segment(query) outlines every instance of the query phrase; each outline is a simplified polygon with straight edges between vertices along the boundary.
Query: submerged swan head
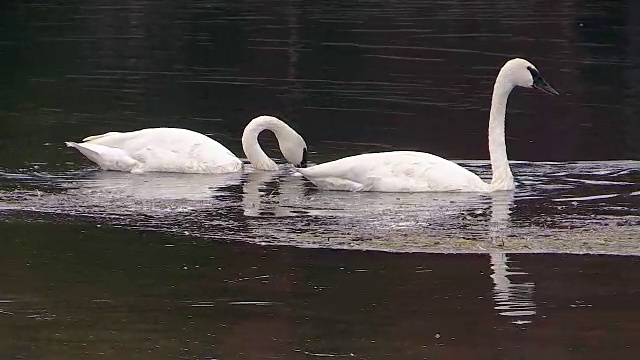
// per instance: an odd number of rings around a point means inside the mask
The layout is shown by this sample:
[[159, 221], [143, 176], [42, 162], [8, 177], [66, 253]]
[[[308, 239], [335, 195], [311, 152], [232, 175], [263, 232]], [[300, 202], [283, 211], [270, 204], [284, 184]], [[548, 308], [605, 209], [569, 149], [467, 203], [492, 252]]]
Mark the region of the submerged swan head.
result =
[[505, 63], [498, 76], [498, 82], [501, 80], [511, 85], [511, 88], [515, 86], [534, 88], [538, 89], [550, 94], [559, 95], [557, 91], [551, 87], [541, 75], [535, 66], [527, 60], [519, 58], [514, 58]]

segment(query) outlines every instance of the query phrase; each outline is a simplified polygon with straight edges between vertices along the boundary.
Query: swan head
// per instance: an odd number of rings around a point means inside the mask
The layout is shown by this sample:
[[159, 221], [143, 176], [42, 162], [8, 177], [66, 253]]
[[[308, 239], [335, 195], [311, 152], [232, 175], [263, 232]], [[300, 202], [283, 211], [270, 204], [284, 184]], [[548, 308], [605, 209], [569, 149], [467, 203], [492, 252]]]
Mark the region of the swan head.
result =
[[504, 76], [514, 86], [518, 86], [530, 88], [534, 88], [553, 95], [560, 95], [557, 91], [547, 83], [535, 66], [527, 60], [519, 58], [511, 59], [501, 68], [500, 75]]
[[306, 144], [304, 140], [300, 135], [295, 132], [290, 132], [283, 136], [280, 142], [280, 149], [283, 155], [288, 162], [293, 165], [297, 168], [305, 168], [307, 165], [308, 157], [308, 153]]

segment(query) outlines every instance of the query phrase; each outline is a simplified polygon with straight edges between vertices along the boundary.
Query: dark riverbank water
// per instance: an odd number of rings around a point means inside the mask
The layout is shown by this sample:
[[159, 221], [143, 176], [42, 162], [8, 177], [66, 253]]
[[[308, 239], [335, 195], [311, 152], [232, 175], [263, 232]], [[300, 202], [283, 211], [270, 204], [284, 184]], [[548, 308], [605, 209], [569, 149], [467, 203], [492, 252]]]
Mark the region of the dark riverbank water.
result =
[[472, 255], [399, 254], [321, 249], [316, 250], [203, 241], [188, 237], [159, 235], [155, 232], [102, 228], [92, 225], [2, 223], [3, 250], [0, 256], [0, 275], [4, 278], [0, 298], [0, 354], [4, 358], [148, 358], [249, 359], [339, 357], [362, 359], [388, 358], [537, 359], [544, 357], [566, 359], [634, 359], [637, 352], [636, 336], [640, 319], [636, 307], [639, 296], [638, 257], [491, 253]]

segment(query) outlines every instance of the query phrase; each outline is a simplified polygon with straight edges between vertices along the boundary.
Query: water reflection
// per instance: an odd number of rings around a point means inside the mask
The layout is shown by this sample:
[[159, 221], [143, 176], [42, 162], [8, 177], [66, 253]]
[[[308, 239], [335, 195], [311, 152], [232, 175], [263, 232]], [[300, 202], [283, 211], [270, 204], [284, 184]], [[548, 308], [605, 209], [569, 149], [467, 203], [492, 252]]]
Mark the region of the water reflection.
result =
[[489, 251], [491, 268], [492, 272], [491, 277], [494, 283], [493, 296], [495, 303], [495, 308], [500, 315], [511, 317], [511, 322], [517, 324], [526, 324], [531, 322], [536, 312], [536, 306], [534, 300], [535, 283], [522, 280], [529, 274], [519, 269], [517, 261], [511, 260], [509, 254], [496, 250], [510, 240], [510, 230], [513, 225], [510, 222], [510, 216], [514, 203], [514, 192], [500, 192], [491, 194], [491, 216], [489, 222], [489, 236], [496, 247]]
[[299, 177], [291, 176], [291, 172], [288, 171], [284, 173], [268, 172], [253, 172], [246, 174], [243, 180], [242, 199], [242, 203], [243, 215], [251, 217], [278, 217], [299, 216], [303, 214], [309, 214], [309, 211], [294, 206], [296, 199], [302, 197], [305, 190]]
[[94, 198], [90, 201], [95, 201], [100, 198], [122, 198], [134, 200], [158, 201], [183, 200], [195, 201], [210, 199], [218, 189], [235, 184], [239, 184], [241, 179], [241, 173], [204, 175], [190, 174], [156, 173], [134, 174], [111, 171], [97, 171], [79, 180], [68, 183], [68, 186], [76, 189], [70, 191], [69, 194], [87, 198]]
[[531, 282], [516, 281], [515, 277], [521, 279], [523, 275], [528, 275], [528, 273], [521, 271], [517, 271], [516, 262], [509, 260], [509, 256], [505, 253], [495, 252], [490, 252], [491, 269], [494, 273], [491, 275], [494, 285], [494, 294], [495, 308], [499, 314], [512, 318], [511, 322], [517, 324], [526, 324], [532, 322], [533, 317], [536, 313], [536, 306], [534, 300], [535, 283]]

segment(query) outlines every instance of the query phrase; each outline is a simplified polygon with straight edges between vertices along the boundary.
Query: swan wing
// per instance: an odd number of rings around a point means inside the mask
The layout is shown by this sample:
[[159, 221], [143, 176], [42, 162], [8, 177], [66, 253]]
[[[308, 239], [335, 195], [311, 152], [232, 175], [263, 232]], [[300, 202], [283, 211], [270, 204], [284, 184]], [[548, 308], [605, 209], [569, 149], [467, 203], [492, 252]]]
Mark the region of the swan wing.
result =
[[431, 154], [411, 151], [397, 151], [395, 152], [373, 153], [357, 155], [310, 167], [297, 169], [302, 175], [322, 189], [331, 190], [360, 191], [398, 192], [460, 191], [488, 191], [488, 185], [475, 174], [452, 162]]
[[[242, 161], [235, 156], [231, 151], [216, 141], [202, 134], [190, 130], [173, 128], [151, 128], [130, 132], [111, 132], [104, 134], [87, 137], [84, 142], [77, 145], [96, 145], [116, 149], [132, 159], [138, 162], [137, 171], [155, 171], [193, 173], [222, 173], [239, 171], [242, 167]], [[106, 159], [100, 159], [100, 155], [94, 155], [90, 157], [83, 152], [85, 156], [100, 165], [99, 161], [106, 162]]]

